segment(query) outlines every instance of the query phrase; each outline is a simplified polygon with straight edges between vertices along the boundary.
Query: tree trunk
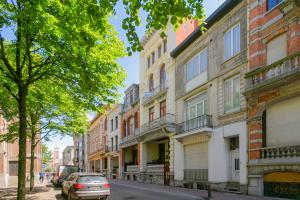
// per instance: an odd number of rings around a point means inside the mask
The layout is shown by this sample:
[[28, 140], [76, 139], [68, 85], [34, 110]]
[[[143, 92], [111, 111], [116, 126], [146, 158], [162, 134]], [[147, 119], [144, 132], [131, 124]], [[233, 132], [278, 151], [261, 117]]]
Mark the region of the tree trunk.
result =
[[18, 189], [17, 200], [25, 200], [26, 179], [26, 141], [27, 137], [26, 133], [27, 129], [27, 122], [26, 117], [27, 119], [26, 106], [26, 101], [28, 89], [23, 85], [23, 86], [19, 86], [19, 97], [18, 101], [19, 121], [19, 152], [18, 173]]
[[34, 173], [34, 165], [35, 157], [34, 159], [35, 155], [35, 133], [31, 133], [31, 151], [30, 166], [30, 191], [33, 191], [34, 185], [35, 176]]

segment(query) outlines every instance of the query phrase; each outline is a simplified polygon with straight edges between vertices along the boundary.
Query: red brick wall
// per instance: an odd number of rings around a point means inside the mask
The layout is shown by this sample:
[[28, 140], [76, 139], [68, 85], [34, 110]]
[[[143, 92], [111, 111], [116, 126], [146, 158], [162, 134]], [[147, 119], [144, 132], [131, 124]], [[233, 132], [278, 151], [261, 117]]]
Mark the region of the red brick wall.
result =
[[198, 26], [198, 21], [196, 20], [189, 20], [185, 22], [178, 28], [178, 30], [176, 32], [176, 45], [178, 45], [188, 37]]
[[[274, 38], [281, 34], [286, 33], [287, 35], [287, 55], [290, 55], [300, 51], [300, 24], [294, 20], [290, 20], [293, 16], [287, 14], [272, 24], [271, 22], [282, 14], [278, 7], [266, 13], [267, 1], [263, 0], [261, 4], [256, 0], [249, 0], [249, 17], [248, 21], [249, 35], [249, 60], [248, 71], [267, 66], [267, 43]], [[248, 104], [248, 116], [249, 120], [248, 123], [249, 159], [251, 160], [260, 158], [260, 150], [263, 146], [262, 115], [262, 110], [267, 103], [280, 96], [279, 89], [278, 88], [259, 93], [252, 96], [248, 97], [248, 102], [253, 102]], [[250, 101], [254, 98], [257, 101]], [[266, 27], [267, 24], [271, 24], [270, 26]]]

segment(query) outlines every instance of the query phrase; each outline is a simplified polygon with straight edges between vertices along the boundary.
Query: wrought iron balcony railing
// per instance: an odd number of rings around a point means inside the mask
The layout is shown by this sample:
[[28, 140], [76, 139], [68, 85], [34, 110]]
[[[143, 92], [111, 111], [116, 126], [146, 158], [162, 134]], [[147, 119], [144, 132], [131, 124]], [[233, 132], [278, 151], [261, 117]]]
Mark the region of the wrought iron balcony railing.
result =
[[261, 159], [265, 159], [280, 158], [298, 157], [300, 157], [300, 145], [297, 145], [293, 146], [286, 146], [268, 147], [262, 148], [260, 149], [261, 155]]
[[164, 82], [159, 85], [159, 86], [154, 88], [148, 92], [145, 93], [143, 97], [143, 104], [145, 104], [151, 101], [155, 98], [161, 94], [163, 94], [168, 89], [167, 84], [168, 83]]
[[130, 103], [126, 104], [127, 103], [122, 104], [121, 111], [121, 113], [123, 113], [127, 111], [140, 101], [140, 98], [138, 97], [136, 98]]
[[177, 130], [177, 134], [180, 134], [188, 132], [199, 129], [207, 127], [212, 128], [212, 116], [210, 115], [202, 115], [197, 117], [186, 121], [179, 124], [178, 123]]
[[141, 128], [141, 134], [146, 134], [144, 133], [151, 132], [153, 130], [160, 128], [162, 128], [169, 125], [171, 126], [175, 126], [175, 118], [174, 114], [167, 114], [165, 115], [160, 117], [143, 125]]
[[294, 54], [265, 67], [259, 68], [246, 74], [245, 79], [246, 77], [246, 92], [251, 90], [265, 86], [274, 81], [283, 78], [285, 78], [293, 74], [298, 73], [300, 72], [300, 52], [299, 52], [295, 54]]
[[184, 169], [184, 179], [187, 180], [197, 180], [208, 181], [208, 169]]

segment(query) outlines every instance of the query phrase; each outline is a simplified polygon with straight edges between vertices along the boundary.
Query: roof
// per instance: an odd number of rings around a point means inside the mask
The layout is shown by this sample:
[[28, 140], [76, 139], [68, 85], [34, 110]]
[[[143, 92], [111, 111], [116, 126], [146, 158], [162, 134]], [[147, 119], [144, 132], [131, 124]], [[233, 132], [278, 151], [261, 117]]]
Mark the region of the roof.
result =
[[[204, 22], [205, 25], [204, 25], [206, 29], [208, 29], [217, 22], [223, 17], [237, 5], [241, 2], [243, 1], [241, 0], [226, 0], [223, 4], [214, 11]], [[171, 57], [175, 58], [183, 51], [192, 43], [199, 37], [203, 34], [202, 33], [201, 27], [199, 27], [194, 31], [181, 43], [170, 53]]]

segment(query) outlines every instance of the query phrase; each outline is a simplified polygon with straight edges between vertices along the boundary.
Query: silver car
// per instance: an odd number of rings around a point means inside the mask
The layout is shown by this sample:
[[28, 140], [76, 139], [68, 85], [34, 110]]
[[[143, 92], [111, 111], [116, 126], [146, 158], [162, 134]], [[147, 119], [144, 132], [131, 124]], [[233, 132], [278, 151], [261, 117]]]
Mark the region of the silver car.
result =
[[63, 182], [62, 187], [62, 195], [68, 197], [68, 200], [79, 199], [95, 199], [106, 200], [107, 198], [110, 194], [110, 185], [107, 180], [103, 175], [96, 173], [73, 173]]

